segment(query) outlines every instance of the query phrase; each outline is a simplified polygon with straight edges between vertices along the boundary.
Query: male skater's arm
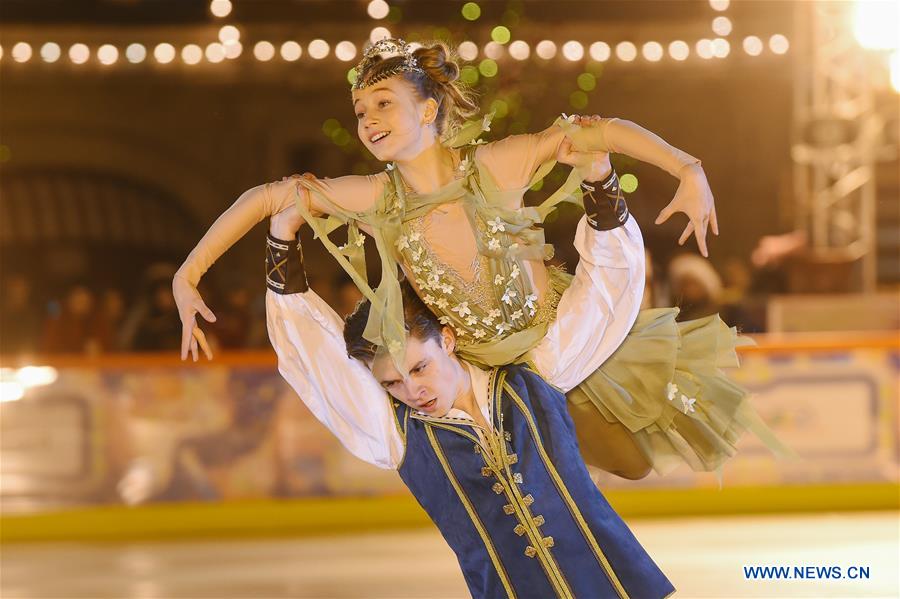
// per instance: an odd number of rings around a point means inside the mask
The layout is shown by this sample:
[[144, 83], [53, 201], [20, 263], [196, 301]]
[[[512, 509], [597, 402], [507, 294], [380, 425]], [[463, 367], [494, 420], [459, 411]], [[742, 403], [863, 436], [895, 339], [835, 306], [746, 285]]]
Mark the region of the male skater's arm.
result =
[[[610, 172], [604, 180], [591, 184], [595, 189], [585, 197], [586, 216], [579, 221], [574, 242], [580, 258], [573, 281], [560, 300], [555, 321], [549, 326], [547, 334], [531, 354], [534, 365], [547, 381], [565, 392], [569, 391], [597, 369], [619, 346], [628, 334], [639, 312], [644, 285], [645, 260], [641, 232], [635, 220], [629, 215], [614, 172]], [[622, 422], [609, 422], [590, 401], [568, 401], [567, 406], [576, 423], [576, 436], [586, 462], [627, 479], [640, 479], [649, 473], [650, 465]]]
[[267, 240], [266, 314], [269, 337], [277, 355], [279, 372], [315, 416], [358, 458], [385, 469], [395, 469], [402, 459], [404, 444], [398, 428], [390, 399], [365, 365], [347, 355], [343, 334], [343, 320], [307, 285], [298, 240], [280, 241], [269, 234]]

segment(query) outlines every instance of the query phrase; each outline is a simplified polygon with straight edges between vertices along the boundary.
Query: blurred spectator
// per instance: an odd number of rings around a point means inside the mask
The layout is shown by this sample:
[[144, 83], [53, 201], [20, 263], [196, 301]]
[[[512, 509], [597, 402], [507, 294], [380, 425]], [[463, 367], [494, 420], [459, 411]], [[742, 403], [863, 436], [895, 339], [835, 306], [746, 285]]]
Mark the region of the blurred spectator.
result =
[[682, 321], [694, 319], [717, 313], [719, 309], [722, 290], [722, 283], [718, 274], [707, 259], [693, 254], [682, 254], [674, 258], [669, 264], [668, 271], [672, 302], [681, 309], [678, 320]]
[[233, 287], [226, 292], [224, 304], [219, 308], [213, 310], [217, 318], [215, 324], [209, 327], [217, 342], [217, 346], [223, 349], [246, 349], [250, 327], [250, 292], [245, 287]]
[[37, 342], [40, 337], [43, 317], [42, 312], [32, 297], [32, 290], [30, 281], [24, 276], [20, 274], [14, 274], [5, 278], [2, 288], [3, 292], [0, 302], [0, 354], [31, 353], [37, 349]]
[[143, 312], [142, 318], [138, 322], [132, 346], [135, 351], [180, 351], [181, 341], [181, 325], [169, 280], [164, 279], [155, 282], [151, 287], [149, 304]]
[[113, 288], [108, 288], [102, 293], [99, 304], [94, 316], [94, 323], [92, 328], [96, 335], [103, 351], [118, 351], [122, 350], [119, 338], [119, 333], [124, 315], [125, 302], [121, 290]]
[[41, 351], [49, 353], [96, 353], [102, 350], [102, 343], [98, 332], [95, 328], [95, 297], [93, 292], [84, 285], [76, 284], [70, 288], [66, 294], [61, 310], [57, 314], [53, 315], [45, 322], [41, 345]]

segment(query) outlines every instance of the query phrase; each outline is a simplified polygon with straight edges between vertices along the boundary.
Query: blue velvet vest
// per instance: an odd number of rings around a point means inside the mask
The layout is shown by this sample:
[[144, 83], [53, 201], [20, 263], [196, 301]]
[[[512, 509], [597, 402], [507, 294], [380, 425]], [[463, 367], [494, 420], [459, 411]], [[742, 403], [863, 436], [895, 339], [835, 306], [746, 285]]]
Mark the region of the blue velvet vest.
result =
[[394, 402], [398, 423], [405, 436], [406, 453], [398, 472], [455, 552], [473, 598], [520, 597], [546, 598], [553, 597], [603, 598], [630, 597], [645, 599], [667, 597], [675, 589], [593, 483], [580, 455], [572, 422], [565, 405], [566, 397], [525, 366], [513, 365], [492, 370], [488, 393], [493, 431], [484, 431], [482, 440], [469, 420], [423, 416], [399, 402]]

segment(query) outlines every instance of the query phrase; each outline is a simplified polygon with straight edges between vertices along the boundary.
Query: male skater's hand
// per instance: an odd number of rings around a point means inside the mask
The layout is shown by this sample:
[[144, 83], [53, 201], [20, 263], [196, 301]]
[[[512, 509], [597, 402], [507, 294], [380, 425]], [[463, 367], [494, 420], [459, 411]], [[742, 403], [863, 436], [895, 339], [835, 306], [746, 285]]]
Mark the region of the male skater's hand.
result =
[[699, 164], [691, 164], [683, 167], [680, 172], [680, 183], [674, 198], [658, 215], [655, 224], [661, 224], [676, 212], [684, 212], [690, 220], [679, 239], [679, 245], [683, 245], [693, 232], [696, 237], [698, 247], [703, 257], [709, 257], [706, 242], [707, 228], [709, 227], [715, 235], [719, 235], [714, 199], [704, 171]]
[[198, 344], [208, 359], [212, 361], [212, 353], [204, 333], [197, 325], [196, 318], [198, 312], [207, 322], [215, 322], [216, 318], [212, 311], [205, 304], [195, 286], [177, 273], [173, 279], [173, 293], [182, 325], [181, 359], [186, 360], [189, 349], [195, 363], [198, 359]]
[[576, 149], [570, 139], [566, 137], [560, 144], [557, 153], [556, 159], [558, 163], [569, 165], [581, 171], [586, 181], [602, 181], [612, 171], [612, 167], [608, 152], [583, 152]]

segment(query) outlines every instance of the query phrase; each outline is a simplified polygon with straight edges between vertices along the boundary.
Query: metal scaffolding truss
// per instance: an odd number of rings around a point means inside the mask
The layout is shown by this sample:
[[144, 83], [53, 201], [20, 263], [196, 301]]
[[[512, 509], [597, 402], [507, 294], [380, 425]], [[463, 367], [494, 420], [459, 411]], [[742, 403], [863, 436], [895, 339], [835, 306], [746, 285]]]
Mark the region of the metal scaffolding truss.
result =
[[813, 258], [822, 261], [862, 261], [862, 291], [874, 291], [876, 286], [875, 214], [876, 200], [875, 163], [884, 152], [884, 119], [876, 109], [875, 94], [872, 57], [860, 48], [851, 31], [853, 2], [818, 1], [797, 3], [796, 26], [794, 104], [794, 125], [792, 154], [794, 178], [795, 227], [807, 233]]

